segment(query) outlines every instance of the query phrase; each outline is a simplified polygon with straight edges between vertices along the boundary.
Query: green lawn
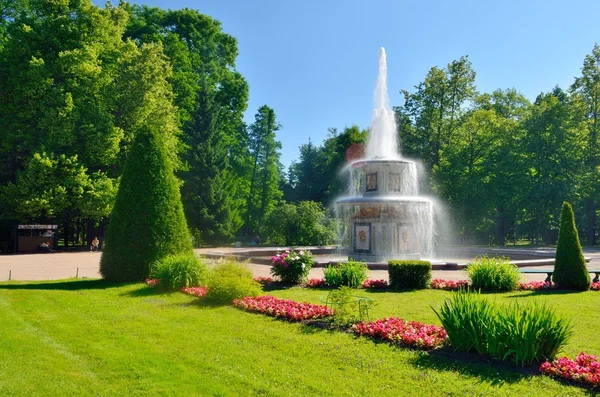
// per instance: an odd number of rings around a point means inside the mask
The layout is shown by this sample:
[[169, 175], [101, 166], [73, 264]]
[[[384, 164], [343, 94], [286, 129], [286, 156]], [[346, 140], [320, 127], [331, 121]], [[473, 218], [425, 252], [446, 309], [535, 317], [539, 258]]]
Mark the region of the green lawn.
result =
[[[213, 307], [203, 305], [200, 300], [180, 293], [163, 294], [141, 284], [109, 285], [94, 280], [20, 284], [16, 283], [0, 283], [0, 396], [141, 395], [416, 395], [503, 395], [584, 395], [590, 392], [573, 386], [566, 386], [546, 377], [527, 375], [513, 369], [484, 363], [475, 364], [390, 346], [336, 331], [323, 330], [244, 312], [229, 306]], [[581, 351], [600, 355], [600, 342], [597, 331], [600, 324], [600, 292], [534, 294], [529, 291], [492, 296], [507, 303], [513, 299], [547, 301], [575, 324], [575, 333], [565, 351], [572, 357]], [[439, 307], [449, 292], [427, 290], [401, 293], [364, 293], [378, 303], [371, 313], [373, 318], [393, 316], [439, 324], [430, 306]], [[268, 292], [276, 296], [318, 303], [322, 291], [294, 289]]]

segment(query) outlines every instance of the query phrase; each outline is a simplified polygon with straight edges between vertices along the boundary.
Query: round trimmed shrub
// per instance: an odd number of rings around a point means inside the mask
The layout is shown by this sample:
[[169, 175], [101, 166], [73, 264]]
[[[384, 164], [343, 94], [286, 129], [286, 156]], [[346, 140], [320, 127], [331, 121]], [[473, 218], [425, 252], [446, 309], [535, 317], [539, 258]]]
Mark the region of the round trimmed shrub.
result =
[[561, 213], [559, 234], [555, 259], [555, 265], [553, 275], [553, 280], [559, 288], [565, 288], [577, 290], [587, 290], [590, 286], [590, 277], [586, 265], [579, 239], [572, 208], [566, 200], [563, 204]]
[[226, 260], [213, 268], [209, 271], [207, 287], [208, 285], [208, 291], [206, 297], [210, 301], [223, 304], [230, 303], [235, 299], [240, 299], [247, 296], [257, 296], [262, 294], [261, 284], [253, 280], [253, 275], [246, 265], [241, 263], [230, 260]]
[[334, 287], [346, 286], [353, 288], [358, 288], [367, 279], [368, 273], [368, 268], [366, 264], [362, 262], [356, 261], [350, 259], [346, 262], [343, 262], [336, 265], [330, 265], [324, 269], [324, 275], [327, 285]]
[[185, 287], [198, 287], [206, 282], [208, 270], [205, 263], [200, 260], [195, 254], [181, 254], [179, 255], [169, 255], [152, 265], [150, 278], [160, 279], [160, 285], [164, 288], [172, 290], [179, 290]]
[[125, 164], [114, 206], [110, 219], [100, 264], [100, 272], [105, 279], [112, 281], [141, 281], [149, 277], [151, 265], [169, 255], [191, 253], [192, 247], [180, 197], [179, 184], [174, 174], [172, 163], [168, 156], [164, 138], [159, 131], [146, 127], [137, 132]]

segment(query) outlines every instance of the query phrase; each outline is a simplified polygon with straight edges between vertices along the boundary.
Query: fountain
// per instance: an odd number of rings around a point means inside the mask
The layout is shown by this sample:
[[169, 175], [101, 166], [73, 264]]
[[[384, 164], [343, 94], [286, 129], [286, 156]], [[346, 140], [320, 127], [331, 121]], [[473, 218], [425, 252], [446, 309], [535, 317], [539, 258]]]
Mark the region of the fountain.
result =
[[382, 262], [392, 259], [416, 259], [433, 256], [433, 206], [430, 200], [418, 195], [418, 178], [415, 163], [402, 158], [398, 151], [397, 131], [394, 114], [389, 103], [387, 91], [386, 51], [382, 47], [379, 52], [379, 74], [375, 94], [375, 107], [372, 124], [366, 147], [365, 157], [350, 163], [347, 167], [350, 178], [348, 194], [335, 201], [336, 209], [343, 219], [349, 237], [348, 258], [370, 262]]

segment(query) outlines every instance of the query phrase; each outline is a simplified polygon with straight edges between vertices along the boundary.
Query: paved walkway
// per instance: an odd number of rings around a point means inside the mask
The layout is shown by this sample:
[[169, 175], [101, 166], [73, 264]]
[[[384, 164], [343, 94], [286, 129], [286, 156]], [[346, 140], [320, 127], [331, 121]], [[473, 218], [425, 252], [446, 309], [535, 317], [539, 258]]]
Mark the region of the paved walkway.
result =
[[[38, 254], [0, 255], [0, 281], [7, 281], [9, 277], [13, 280], [56, 280], [77, 277], [96, 278], [100, 277], [99, 270], [99, 263], [102, 252], [73, 252], [61, 253]], [[466, 273], [462, 271], [442, 270], [444, 271], [433, 271], [432, 277], [455, 280], [467, 279]], [[585, 250], [585, 256], [591, 258], [588, 268], [600, 268], [600, 249]], [[256, 276], [270, 276], [270, 265], [250, 264], [251, 269]], [[371, 270], [368, 278], [377, 279], [388, 279], [387, 270]], [[528, 274], [523, 277], [528, 280], [542, 281], [546, 278], [546, 274]], [[310, 271], [309, 278], [323, 278], [323, 268], [315, 268]], [[534, 269], [543, 269], [552, 268], [552, 266], [541, 266]], [[207, 250], [199, 249], [196, 253], [201, 254]], [[228, 251], [226, 247], [223, 251]]]

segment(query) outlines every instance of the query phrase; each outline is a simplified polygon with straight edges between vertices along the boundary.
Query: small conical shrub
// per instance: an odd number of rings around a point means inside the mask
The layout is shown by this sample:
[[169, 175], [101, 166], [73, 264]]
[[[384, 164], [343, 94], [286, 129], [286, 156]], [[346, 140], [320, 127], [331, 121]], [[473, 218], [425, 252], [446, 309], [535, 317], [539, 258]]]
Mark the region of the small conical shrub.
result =
[[159, 132], [147, 128], [138, 132], [133, 141], [124, 169], [108, 228], [100, 264], [100, 272], [105, 279], [112, 281], [141, 281], [149, 276], [151, 265], [168, 255], [192, 253], [192, 246], [182, 206], [178, 182], [174, 174], [171, 161], [168, 157], [164, 140]]
[[553, 281], [561, 288], [566, 288], [578, 290], [585, 290], [589, 289], [590, 283], [590, 277], [588, 272], [579, 239], [572, 208], [568, 202], [564, 202], [561, 213], [559, 234], [557, 247], [556, 251], [555, 266], [553, 274]]

